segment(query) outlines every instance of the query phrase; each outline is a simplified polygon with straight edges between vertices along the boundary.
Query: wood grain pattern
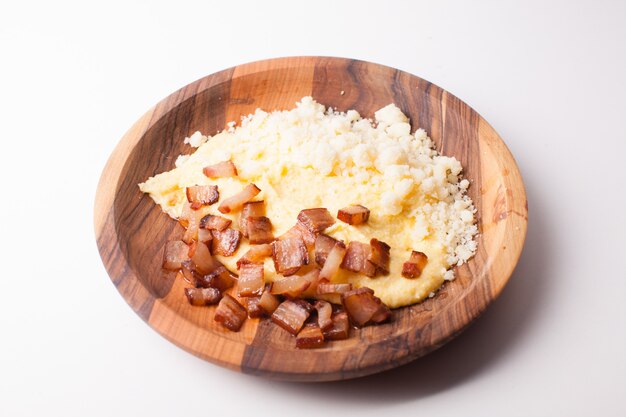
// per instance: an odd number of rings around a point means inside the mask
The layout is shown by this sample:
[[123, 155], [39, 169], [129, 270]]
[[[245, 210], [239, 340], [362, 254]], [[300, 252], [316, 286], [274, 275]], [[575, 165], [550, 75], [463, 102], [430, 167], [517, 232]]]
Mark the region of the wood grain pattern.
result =
[[[496, 132], [480, 115], [456, 97], [423, 79], [392, 68], [356, 60], [321, 57], [293, 57], [246, 64], [205, 77], [172, 94], [146, 113], [124, 136], [107, 163], [98, 186], [95, 208], [95, 230], [99, 251], [111, 279], [130, 306], [157, 331], [177, 345], [202, 358], [229, 368], [286, 380], [318, 381], [354, 378], [398, 366], [420, 357], [449, 341], [481, 314], [490, 302], [498, 296], [511, 274], [521, 253], [527, 226], [527, 203], [522, 179], [512, 156]], [[292, 337], [267, 321], [247, 320], [241, 332], [228, 332], [213, 322], [214, 308], [193, 308], [185, 301], [179, 281], [160, 267], [162, 248], [167, 240], [180, 237], [183, 229], [159, 210], [150, 198], [140, 193], [137, 184], [152, 175], [173, 168], [175, 158], [186, 151], [183, 138], [198, 130], [211, 135], [224, 128], [226, 123], [261, 107], [267, 110], [291, 108], [304, 95], [311, 95], [320, 102], [343, 111], [354, 108], [368, 118], [379, 108], [394, 102], [410, 117], [413, 126], [423, 126], [444, 154], [454, 156], [462, 162], [465, 175], [472, 183], [469, 192], [478, 210], [478, 251], [475, 257], [456, 271], [457, 279], [445, 285], [435, 297], [417, 305], [396, 310], [390, 323], [354, 331], [350, 340], [332, 342], [322, 349], [296, 351]]]

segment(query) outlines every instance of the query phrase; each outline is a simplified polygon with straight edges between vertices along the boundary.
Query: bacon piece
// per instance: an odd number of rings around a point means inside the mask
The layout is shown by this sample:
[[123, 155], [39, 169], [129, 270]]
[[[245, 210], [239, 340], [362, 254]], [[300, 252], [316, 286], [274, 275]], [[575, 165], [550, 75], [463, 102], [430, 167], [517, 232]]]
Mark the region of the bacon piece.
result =
[[355, 241], [353, 241], [348, 244], [347, 250], [341, 265], [342, 268], [353, 272], [362, 273], [370, 277], [374, 276], [376, 272], [376, 267], [371, 263], [368, 260], [371, 250], [370, 245]]
[[244, 236], [244, 237], [248, 238], [247, 229], [247, 220], [252, 217], [264, 217], [266, 213], [265, 210], [265, 203], [262, 199], [261, 201], [248, 202], [243, 205], [239, 221], [239, 228]]
[[266, 288], [260, 298], [258, 304], [259, 308], [263, 310], [263, 312], [269, 316], [276, 310], [280, 303], [280, 300], [274, 295], [270, 292], [268, 288]]
[[321, 300], [317, 300], [313, 307], [317, 310], [318, 319], [318, 323], [319, 327], [323, 330], [327, 330], [331, 328], [333, 324], [333, 322], [331, 318], [332, 314], [332, 305], [328, 302]]
[[310, 282], [309, 286], [298, 298], [315, 298], [317, 291], [317, 287], [319, 280], [320, 282], [319, 276], [320, 270], [317, 268], [313, 268], [303, 275], [301, 276]]
[[308, 280], [306, 276], [291, 275], [291, 276], [282, 278], [274, 281], [271, 285], [270, 290], [271, 294], [278, 295], [285, 295], [292, 298], [295, 298], [299, 296], [311, 285], [311, 281]]
[[198, 232], [198, 236], [197, 240], [200, 242], [207, 243], [211, 241], [213, 237], [211, 231], [206, 229], [200, 228], [199, 228], [197, 234]]
[[206, 288], [215, 288], [223, 292], [232, 287], [233, 287], [236, 281], [231, 275], [229, 271], [223, 266], [220, 266], [213, 271], [207, 274], [196, 279], [196, 286]]
[[424, 253], [416, 251], [412, 251], [409, 260], [403, 264], [402, 272], [402, 276], [406, 278], [418, 278], [421, 274], [428, 261], [428, 257]]
[[222, 296], [221, 292], [215, 288], [185, 288], [185, 294], [190, 304], [196, 306], [205, 306], [215, 304], [221, 300]]
[[265, 283], [264, 280], [264, 268], [263, 264], [257, 263], [248, 263], [241, 265], [238, 282], [238, 296], [243, 297], [260, 296], [263, 292]]
[[193, 241], [198, 240], [198, 232], [201, 214], [200, 211], [193, 210], [190, 203], [185, 200], [179, 221], [186, 229], [182, 239], [185, 243], [189, 244]]
[[390, 246], [384, 242], [380, 241], [373, 237], [370, 242], [370, 253], [367, 260], [375, 266], [377, 270], [385, 274], [389, 274], [390, 252]]
[[200, 185], [194, 185], [196, 186], [186, 187], [186, 193], [187, 199], [190, 204], [190, 209], [196, 210], [206, 205], [211, 205], [218, 201], [219, 197], [219, 193], [217, 185], [208, 185], [204, 186]]
[[179, 270], [185, 260], [189, 259], [188, 254], [189, 247], [182, 241], [178, 240], [168, 241], [165, 246], [164, 251], [163, 259], [163, 263], [162, 268], [173, 271]]
[[240, 269], [241, 265], [247, 263], [256, 263], [263, 262], [264, 259], [272, 255], [272, 246], [269, 244], [260, 244], [262, 245], [251, 246], [249, 250], [237, 261], [237, 269]]
[[287, 331], [295, 335], [299, 332], [310, 314], [310, 304], [303, 300], [287, 300], [282, 302], [273, 313], [271, 317], [272, 321]]
[[228, 294], [224, 294], [215, 311], [214, 320], [228, 329], [232, 331], [239, 331], [247, 317], [247, 311], [237, 300]]
[[330, 213], [326, 208], [314, 208], [312, 209], [307, 209], [303, 210], [299, 213], [297, 218], [299, 222], [303, 225], [310, 231], [314, 233], [318, 233], [322, 231], [335, 223], [335, 220]]
[[215, 254], [219, 254], [225, 256], [231, 256], [235, 252], [239, 245], [241, 238], [241, 234], [239, 231], [229, 228], [222, 231], [212, 230], [213, 237], [212, 244], [212, 252]]
[[196, 271], [201, 274], [205, 275], [215, 270], [222, 265], [217, 260], [213, 258], [210, 251], [207, 246], [207, 245], [201, 242], [193, 242], [189, 249], [189, 255], [195, 266]]
[[203, 168], [204, 175], [210, 178], [233, 177], [238, 175], [237, 169], [232, 161], [228, 160], [209, 166]]
[[337, 241], [332, 249], [328, 254], [323, 267], [319, 273], [320, 279], [326, 279], [330, 280], [336, 275], [339, 270], [341, 264], [346, 253], [346, 248], [345, 244], [341, 241]]
[[352, 206], [345, 207], [339, 210], [337, 216], [339, 220], [351, 225], [357, 225], [362, 224], [368, 221], [370, 213], [370, 210], [365, 207], [361, 205], [350, 205]]
[[237, 210], [243, 207], [243, 205], [253, 199], [261, 190], [254, 184], [249, 184], [240, 192], [222, 201], [222, 203], [218, 206], [218, 210], [223, 213], [229, 213], [233, 211]]
[[328, 330], [324, 330], [324, 336], [326, 340], [343, 340], [348, 338], [350, 330], [349, 319], [348, 314], [344, 311], [339, 311], [332, 316], [332, 326]]
[[203, 217], [200, 221], [199, 227], [203, 229], [223, 231], [224, 230], [231, 225], [232, 221], [231, 220], [221, 216], [209, 214]]
[[374, 296], [374, 291], [366, 287], [362, 287], [357, 289], [343, 293], [342, 296], [342, 303], [350, 318], [353, 323], [360, 327], [373, 323], [380, 323], [390, 318], [391, 313], [388, 307], [382, 303], [378, 297]]
[[322, 346], [324, 343], [324, 337], [321, 329], [314, 323], [310, 323], [305, 326], [296, 336], [296, 348], [303, 349], [317, 348]]
[[316, 238], [316, 234], [308, 229], [303, 225], [297, 221], [296, 225], [295, 225], [281, 236], [280, 235], [279, 240], [296, 237], [303, 240], [307, 248], [307, 250], [313, 248]]
[[247, 311], [248, 317], [253, 318], [258, 318], [263, 316], [264, 312], [259, 305], [261, 297], [257, 296], [258, 297], [247, 297], [243, 299], [243, 302]]
[[320, 280], [317, 286], [317, 294], [323, 295], [324, 294], [342, 294], [348, 291], [352, 291], [352, 283], [331, 283], [327, 280]]
[[272, 255], [276, 271], [286, 276], [292, 275], [298, 271], [301, 266], [308, 264], [309, 258], [307, 249], [302, 238], [294, 237], [292, 238], [280, 239], [272, 243]]
[[181, 272], [185, 281], [192, 285], [197, 286], [197, 284], [202, 277], [202, 275], [197, 272], [193, 261], [189, 259], [181, 263]]
[[269, 243], [275, 240], [274, 236], [272, 232], [272, 225], [270, 219], [264, 216], [258, 217], [252, 217], [248, 218], [245, 222], [246, 226], [245, 230], [251, 244], [258, 244]]
[[320, 233], [317, 237], [315, 241], [315, 261], [318, 265], [323, 266], [326, 259], [329, 253], [333, 248], [338, 241], [330, 236]]

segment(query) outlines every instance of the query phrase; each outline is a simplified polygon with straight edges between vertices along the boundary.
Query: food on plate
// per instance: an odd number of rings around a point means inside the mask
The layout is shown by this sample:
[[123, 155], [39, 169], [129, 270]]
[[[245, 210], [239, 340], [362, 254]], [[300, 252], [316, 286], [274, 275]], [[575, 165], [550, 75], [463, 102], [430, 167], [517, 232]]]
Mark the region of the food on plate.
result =
[[462, 167], [456, 158], [440, 155], [423, 129], [412, 130], [407, 117], [393, 103], [375, 112], [373, 120], [364, 118], [354, 110], [340, 113], [305, 96], [292, 110], [268, 112], [259, 110], [210, 138], [197, 132], [185, 141], [197, 148], [194, 153], [179, 156], [173, 169], [153, 176], [138, 186], [185, 229], [177, 239], [165, 244], [162, 268], [177, 272], [192, 287], [184, 290], [190, 304], [197, 306], [216, 304], [214, 320], [230, 330], [238, 331], [248, 317], [266, 317], [295, 336], [297, 348], [316, 348], [331, 340], [349, 338], [350, 324], [359, 327], [392, 321], [392, 309], [416, 303], [433, 296], [446, 280], [454, 279], [453, 267], [464, 263], [476, 252], [474, 206], [467, 194], [469, 181], [461, 177]]

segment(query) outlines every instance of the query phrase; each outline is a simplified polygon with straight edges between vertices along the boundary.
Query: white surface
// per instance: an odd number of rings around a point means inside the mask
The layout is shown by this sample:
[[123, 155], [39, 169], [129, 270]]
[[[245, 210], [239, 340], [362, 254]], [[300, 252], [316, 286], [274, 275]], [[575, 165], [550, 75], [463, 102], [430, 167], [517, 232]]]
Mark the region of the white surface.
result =
[[[218, 415], [240, 414], [253, 407], [255, 417], [293, 413], [303, 416], [346, 415], [499, 416], [626, 416], [626, 267], [624, 173], [626, 70], [626, 2], [394, 2], [311, 2], [307, 4], [259, 2], [245, 6], [237, 2], [171, 2], [44, 2], [34, 3], [0, 2], [0, 118], [2, 127], [0, 177], [4, 194], [0, 208], [2, 276], [0, 283], [0, 416]], [[149, 107], [176, 89], [207, 74], [242, 62], [287, 55], [332, 55], [359, 58], [404, 69], [448, 89], [478, 110], [499, 132], [515, 155], [527, 185], [530, 219], [526, 248], [517, 270], [500, 298], [466, 333], [436, 353], [395, 371], [351, 382], [311, 385], [280, 383], [234, 373], [203, 362], [172, 345], [145, 325], [120, 298], [100, 262], [92, 232], [93, 198], [99, 174], [119, 138]]]

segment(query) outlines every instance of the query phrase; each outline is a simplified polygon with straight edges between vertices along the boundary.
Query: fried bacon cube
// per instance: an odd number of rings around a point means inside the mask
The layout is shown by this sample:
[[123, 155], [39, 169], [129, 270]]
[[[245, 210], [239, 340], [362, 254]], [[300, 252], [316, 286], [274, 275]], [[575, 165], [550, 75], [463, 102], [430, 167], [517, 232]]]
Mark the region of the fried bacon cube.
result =
[[323, 266], [329, 253], [333, 248], [338, 241], [337, 239], [332, 238], [332, 237], [322, 233], [321, 233], [316, 237], [315, 244], [315, 250], [314, 254], [315, 258], [315, 262], [320, 266]]
[[260, 309], [262, 309], [265, 314], [269, 316], [276, 310], [280, 303], [280, 299], [271, 293], [268, 288], [266, 288], [260, 298], [258, 305]]
[[256, 263], [263, 262], [264, 259], [272, 255], [273, 252], [271, 244], [263, 244], [251, 246], [247, 252], [237, 261], [237, 269], [240, 269], [241, 265], [247, 263]]
[[238, 282], [238, 296], [243, 297], [260, 296], [264, 289], [265, 284], [264, 277], [264, 267], [262, 263], [247, 263], [242, 265], [241, 265]]
[[424, 253], [413, 250], [408, 261], [403, 263], [402, 274], [405, 278], [409, 278], [411, 279], [420, 277], [420, 276], [428, 261], [428, 257]]
[[196, 279], [196, 286], [206, 288], [215, 288], [223, 292], [232, 287], [233, 287], [236, 281], [227, 269], [223, 266], [220, 266], [213, 271]]
[[263, 217], [266, 215], [265, 204], [266, 203], [262, 200], [258, 201], [251, 201], [244, 204], [241, 211], [239, 222], [239, 228], [244, 236], [244, 237], [248, 238], [247, 231], [247, 219], [254, 217]]
[[320, 280], [317, 286], [317, 294], [323, 295], [326, 294], [342, 294], [348, 291], [352, 290], [352, 283], [331, 283], [327, 280]]
[[362, 273], [370, 277], [376, 276], [376, 266], [367, 260], [371, 252], [371, 246], [357, 241], [353, 241], [348, 244], [347, 250], [341, 265], [341, 268], [354, 272]]
[[189, 249], [186, 243], [177, 239], [173, 241], [168, 241], [165, 246], [164, 250], [163, 261], [163, 268], [168, 270], [175, 271], [181, 268], [182, 264], [185, 260], [189, 259], [188, 254]]
[[380, 323], [385, 321], [390, 318], [391, 314], [389, 309], [379, 298], [375, 296], [372, 289], [365, 287], [346, 292], [342, 294], [342, 303], [352, 322], [357, 326], [361, 327], [373, 323]]
[[328, 254], [324, 263], [324, 265], [320, 272], [320, 279], [326, 279], [331, 280], [337, 273], [343, 260], [347, 250], [345, 244], [341, 241], [337, 241], [334, 246]]
[[212, 253], [221, 255], [226, 256], [231, 256], [235, 252], [239, 245], [241, 238], [241, 233], [237, 230], [228, 228], [222, 231], [212, 230], [213, 237], [212, 244]]
[[209, 214], [203, 217], [200, 221], [199, 227], [202, 229], [223, 231], [230, 226], [232, 222], [231, 220], [221, 216]]
[[304, 226], [310, 231], [314, 233], [318, 233], [331, 226], [335, 223], [335, 220], [330, 213], [326, 208], [313, 208], [303, 210], [299, 213], [297, 218], [300, 223]]
[[348, 314], [344, 311], [340, 311], [332, 315], [332, 326], [328, 329], [323, 332], [326, 340], [343, 340], [349, 338], [350, 326]]
[[264, 216], [258, 217], [251, 217], [246, 220], [245, 225], [245, 232], [251, 244], [260, 244], [269, 243], [274, 241], [274, 236], [272, 232], [272, 225], [270, 219]]
[[281, 239], [272, 242], [272, 256], [276, 271], [286, 276], [295, 274], [303, 265], [308, 264], [309, 258], [307, 249], [302, 238], [296, 237]]
[[211, 205], [218, 201], [219, 197], [219, 193], [217, 185], [194, 185], [196, 186], [186, 187], [186, 193], [187, 199], [190, 204], [191, 209], [196, 210], [206, 205]]
[[324, 336], [321, 329], [314, 323], [309, 323], [300, 330], [296, 337], [296, 348], [303, 349], [317, 348], [323, 346], [324, 342]]
[[222, 297], [222, 293], [218, 289], [214, 288], [185, 288], [185, 294], [190, 304], [196, 306], [205, 306], [215, 304], [219, 302]]
[[228, 294], [224, 294], [218, 305], [213, 319], [231, 331], [239, 331], [247, 317], [247, 311], [237, 300]]
[[332, 306], [329, 302], [321, 300], [315, 301], [314, 307], [317, 311], [318, 321], [317, 319], [318, 325], [322, 330], [327, 330], [331, 328], [333, 324], [332, 317], [331, 319], [332, 313]]
[[228, 160], [209, 166], [203, 168], [204, 175], [210, 178], [230, 177], [234, 177], [238, 175], [236, 167], [232, 161]]
[[278, 295], [285, 295], [290, 297], [295, 298], [301, 295], [311, 284], [311, 282], [306, 276], [292, 275], [293, 276], [284, 277], [280, 279], [275, 280], [271, 285], [270, 290], [271, 294]]
[[352, 206], [345, 207], [339, 210], [337, 216], [339, 220], [351, 225], [357, 225], [365, 223], [369, 220], [370, 210], [365, 207], [361, 205], [350, 205]]
[[282, 302], [273, 313], [271, 317], [272, 321], [287, 331], [295, 335], [299, 332], [310, 314], [311, 308], [310, 304], [303, 300], [287, 300]]
[[384, 274], [389, 274], [390, 252], [390, 246], [384, 242], [380, 241], [373, 237], [370, 242], [370, 253], [367, 260], [376, 267], [376, 269]]
[[233, 211], [237, 210], [243, 207], [243, 205], [251, 200], [262, 191], [254, 184], [249, 184], [240, 192], [222, 201], [222, 203], [218, 206], [218, 210], [223, 213], [229, 213]]
[[208, 247], [205, 243], [201, 242], [193, 242], [189, 248], [189, 255], [195, 266], [195, 268], [199, 273], [204, 275], [209, 273], [215, 270], [223, 265], [213, 257]]

